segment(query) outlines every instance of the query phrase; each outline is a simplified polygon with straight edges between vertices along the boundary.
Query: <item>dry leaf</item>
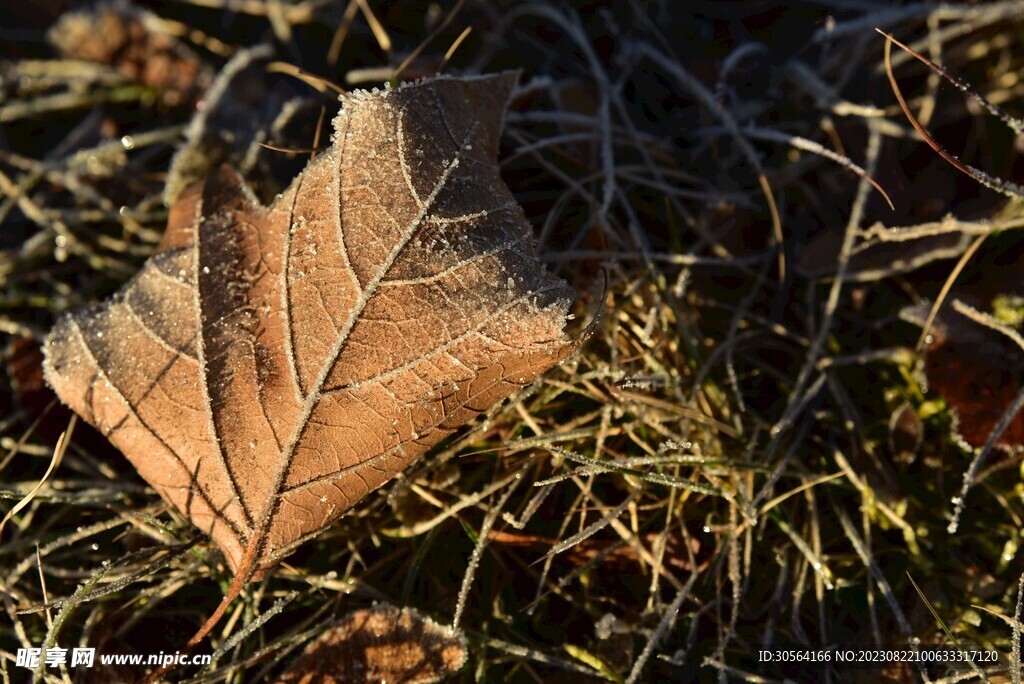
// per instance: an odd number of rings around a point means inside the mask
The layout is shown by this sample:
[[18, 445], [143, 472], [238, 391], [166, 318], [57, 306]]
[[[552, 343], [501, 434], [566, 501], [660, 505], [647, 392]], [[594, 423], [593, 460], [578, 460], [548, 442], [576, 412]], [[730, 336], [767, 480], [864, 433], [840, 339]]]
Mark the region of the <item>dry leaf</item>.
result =
[[[924, 360], [924, 370], [928, 385], [943, 397], [954, 414], [953, 437], [964, 441], [971, 450], [982, 447], [1008, 407], [1024, 387], [1024, 377], [1020, 371], [1023, 359], [1020, 348], [1000, 334], [969, 319], [946, 306], [941, 310], [931, 330], [931, 338]], [[1018, 414], [996, 442], [997, 447], [1013, 452], [1020, 451], [1024, 443], [1024, 415]], [[921, 326], [931, 305], [924, 305], [905, 309], [900, 317]], [[978, 301], [970, 296], [971, 287], [953, 290], [969, 300]], [[1000, 270], [993, 270], [994, 278], [1005, 277]]]
[[409, 684], [435, 682], [462, 668], [468, 656], [466, 641], [463, 633], [443, 627], [411, 610], [382, 605], [369, 609], [356, 611], [344, 617], [307, 646], [303, 653], [281, 677], [278, 684], [367, 684], [380, 682]]
[[[1024, 386], [1024, 353], [1016, 342], [1005, 335], [970, 318], [957, 310], [957, 300], [982, 313], [993, 315], [997, 321], [1020, 333], [1024, 326], [1024, 280], [1018, 275], [1024, 272], [1024, 249], [1014, 231], [1008, 231], [1003, 238], [992, 236], [957, 278], [930, 329], [923, 366], [928, 386], [940, 394], [954, 414], [953, 437], [964, 441], [969, 448], [981, 448]], [[1024, 414], [1017, 414], [996, 442], [997, 447], [1015, 453], [1024, 448]], [[900, 313], [900, 318], [919, 326], [924, 325], [931, 310], [931, 302], [904, 308]]]
[[192, 106], [213, 79], [213, 72], [197, 55], [175, 36], [167, 34], [162, 22], [157, 16], [123, 1], [114, 1], [80, 11], [64, 13], [48, 34], [48, 39], [65, 58], [89, 61], [109, 65], [128, 78], [157, 90], [166, 104]]
[[12, 336], [6, 346], [4, 353], [5, 369], [14, 395], [19, 405], [26, 413], [30, 421], [38, 417], [45, 409], [47, 404], [53, 400], [53, 394], [45, 383], [42, 370], [43, 356], [39, 342], [28, 336]]
[[61, 319], [46, 341], [46, 378], [63, 400], [107, 436], [161, 495], [217, 541], [236, 574], [258, 576], [467, 421], [565, 358], [575, 347], [562, 333], [573, 290], [538, 263], [526, 218], [501, 179], [495, 161], [503, 115], [517, 76], [508, 74], [463, 79], [439, 78], [380, 92], [347, 94], [335, 123], [333, 142], [267, 209], [257, 203], [228, 168], [183, 194], [173, 209], [161, 249], [119, 294], [97, 309]]

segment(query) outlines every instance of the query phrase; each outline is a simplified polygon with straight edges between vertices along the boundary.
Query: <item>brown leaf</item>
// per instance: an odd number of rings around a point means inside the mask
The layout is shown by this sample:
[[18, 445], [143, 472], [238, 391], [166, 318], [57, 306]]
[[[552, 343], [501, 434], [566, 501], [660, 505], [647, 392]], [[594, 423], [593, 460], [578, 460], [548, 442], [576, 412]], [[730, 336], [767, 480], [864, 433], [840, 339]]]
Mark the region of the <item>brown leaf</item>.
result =
[[213, 79], [212, 70], [191, 50], [174, 36], [163, 32], [164, 26], [159, 18], [126, 2], [112, 2], [82, 11], [64, 13], [48, 34], [48, 39], [65, 58], [89, 61], [109, 65], [128, 78], [157, 90], [166, 104], [192, 106]]
[[[924, 369], [928, 386], [939, 392], [955, 415], [953, 436], [963, 440], [971, 448], [981, 448], [1010, 405], [1024, 387], [1024, 354], [1018, 344], [1002, 333], [973, 320], [955, 309], [957, 300], [984, 314], [990, 314], [1010, 328], [1021, 330], [1021, 303], [1024, 299], [1024, 248], [1009, 230], [1006, 238], [990, 237], [957, 279], [929, 331], [930, 337], [924, 358]], [[996, 447], [1015, 453], [1024, 449], [1024, 414], [1018, 413], [996, 442]], [[931, 311], [931, 303], [907, 307], [899, 313], [902, 319], [922, 327]]]
[[463, 667], [468, 655], [465, 638], [461, 632], [449, 630], [409, 609], [399, 609], [386, 604], [369, 609], [356, 611], [345, 616], [307, 646], [303, 653], [281, 677], [278, 684], [366, 684], [378, 682], [420, 684], [437, 681]]
[[42, 370], [43, 356], [40, 344], [29, 336], [13, 336], [7, 344], [4, 354], [5, 368], [11, 384], [11, 389], [19, 404], [32, 420], [39, 416], [53, 399], [53, 394], [45, 384]]
[[187, 190], [173, 208], [162, 247], [122, 291], [99, 308], [62, 319], [46, 343], [46, 377], [63, 401], [106, 434], [161, 496], [215, 538], [236, 574], [257, 577], [468, 420], [565, 358], [575, 348], [562, 331], [573, 291], [538, 262], [524, 215], [500, 177], [495, 161], [503, 115], [517, 76], [509, 73], [468, 79], [440, 78], [381, 92], [347, 94], [335, 123], [333, 143], [267, 208], [261, 207], [225, 166], [201, 187]]
[[[939, 392], [955, 415], [954, 436], [964, 440], [970, 448], [981, 448], [1007, 408], [1024, 386], [1021, 350], [1010, 340], [954, 311], [943, 310], [931, 330], [932, 339], [923, 362], [928, 385]], [[1018, 414], [996, 442], [996, 447], [1017, 453], [1024, 445], [1024, 415]], [[919, 324], [927, 310], [926, 306], [907, 310], [901, 313], [904, 318]]]

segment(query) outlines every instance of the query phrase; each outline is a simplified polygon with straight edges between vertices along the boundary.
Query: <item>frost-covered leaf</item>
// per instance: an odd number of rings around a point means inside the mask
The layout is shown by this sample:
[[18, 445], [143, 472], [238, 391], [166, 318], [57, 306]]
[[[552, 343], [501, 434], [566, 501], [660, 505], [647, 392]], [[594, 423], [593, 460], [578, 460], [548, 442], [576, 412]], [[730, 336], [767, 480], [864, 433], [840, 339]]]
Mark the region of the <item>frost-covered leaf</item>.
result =
[[162, 248], [118, 294], [98, 308], [62, 319], [46, 342], [46, 377], [62, 399], [109, 438], [163, 497], [214, 538], [239, 576], [259, 575], [473, 417], [565, 358], [575, 346], [562, 333], [573, 290], [538, 263], [526, 218], [501, 179], [495, 162], [502, 118], [517, 75], [507, 74], [463, 79], [440, 78], [375, 93], [357, 92], [344, 97], [331, 145], [268, 207], [261, 207], [228, 167], [182, 195], [172, 210]]

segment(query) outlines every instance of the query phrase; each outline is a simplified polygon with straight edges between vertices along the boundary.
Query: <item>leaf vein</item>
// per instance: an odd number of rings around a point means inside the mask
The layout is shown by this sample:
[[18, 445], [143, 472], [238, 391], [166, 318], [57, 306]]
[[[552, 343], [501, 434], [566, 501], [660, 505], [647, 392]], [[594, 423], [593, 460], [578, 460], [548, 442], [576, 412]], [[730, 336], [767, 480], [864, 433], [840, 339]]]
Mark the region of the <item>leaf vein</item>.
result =
[[[212, 409], [206, 412], [207, 429], [215, 448], [217, 460], [224, 471], [232, 494], [237, 500], [251, 531], [254, 520], [245, 501], [240, 494], [237, 480], [228, 463], [223, 444], [219, 436]], [[205, 406], [212, 406], [208, 380], [209, 368], [206, 361], [203, 319], [203, 302], [198, 274], [194, 289], [194, 301], [197, 318], [196, 352], [200, 370], [200, 388]], [[200, 269], [201, 262], [202, 228], [196, 228], [193, 248], [195, 268]], [[211, 327], [219, 325], [221, 320], [211, 323]]]
[[[194, 481], [191, 471], [186, 464], [176, 452], [138, 413], [121, 390], [110, 378], [92, 349], [79, 323], [75, 318], [71, 318], [70, 322], [83, 350], [87, 355], [97, 374], [116, 396], [126, 410], [138, 423], [142, 428], [149, 432], [171, 457], [171, 461], [179, 466], [188, 476], [190, 480]], [[191, 489], [195, 489], [211, 511], [219, 511], [206, 492], [201, 486], [196, 486]], [[222, 516], [225, 523], [240, 544], [244, 543], [244, 536], [232, 521]]]

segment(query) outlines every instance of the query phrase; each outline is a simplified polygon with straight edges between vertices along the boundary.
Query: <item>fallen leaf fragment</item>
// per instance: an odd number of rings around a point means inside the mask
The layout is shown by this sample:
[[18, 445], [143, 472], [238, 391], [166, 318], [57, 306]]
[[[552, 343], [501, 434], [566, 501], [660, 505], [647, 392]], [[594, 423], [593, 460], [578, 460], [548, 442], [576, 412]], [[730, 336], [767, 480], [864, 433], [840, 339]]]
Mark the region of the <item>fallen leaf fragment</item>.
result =
[[[931, 340], [926, 349], [924, 369], [928, 384], [942, 395], [955, 416], [954, 437], [961, 439], [971, 448], [981, 448], [1000, 419], [1004, 410], [1012, 403], [1024, 384], [1022, 373], [1022, 352], [1012, 341], [954, 311], [942, 309], [931, 330]], [[1024, 416], [1018, 414], [996, 442], [997, 447], [1012, 452], [1020, 451], [1024, 446]], [[900, 313], [903, 318], [920, 325], [928, 311], [926, 307], [912, 307]]]
[[468, 656], [467, 644], [463, 633], [439, 625], [411, 610], [382, 605], [369, 609], [356, 611], [345, 616], [307, 646], [303, 653], [278, 680], [278, 684], [368, 684], [381, 682], [413, 684], [424, 684], [438, 681], [462, 668]]
[[468, 78], [437, 78], [379, 92], [344, 95], [331, 147], [315, 159], [269, 207], [261, 207], [228, 167], [183, 193], [173, 208], [160, 249], [119, 293], [99, 307], [63, 318], [46, 339], [45, 374], [61, 399], [109, 438], [162, 497], [214, 538], [236, 574], [256, 578], [466, 422], [567, 357], [577, 345], [562, 332], [573, 289], [547, 272], [536, 256], [529, 224], [497, 171], [496, 157], [503, 115], [517, 77], [516, 73]]
[[42, 349], [39, 343], [31, 337], [23, 336], [12, 336], [4, 350], [5, 369], [11, 385], [11, 389], [20, 407], [27, 413], [29, 420], [33, 420], [41, 414], [53, 399], [53, 394], [44, 382], [42, 366], [43, 360]]
[[83, 60], [109, 65], [128, 78], [157, 90], [167, 104], [191, 106], [210, 84], [214, 73], [195, 53], [174, 36], [165, 32], [161, 21], [157, 16], [133, 6], [127, 2], [109, 2], [86, 10], [64, 13], [48, 34], [49, 42], [66, 58]]

